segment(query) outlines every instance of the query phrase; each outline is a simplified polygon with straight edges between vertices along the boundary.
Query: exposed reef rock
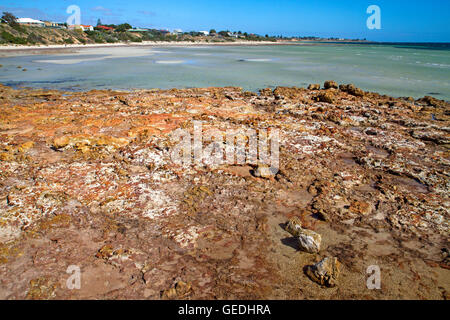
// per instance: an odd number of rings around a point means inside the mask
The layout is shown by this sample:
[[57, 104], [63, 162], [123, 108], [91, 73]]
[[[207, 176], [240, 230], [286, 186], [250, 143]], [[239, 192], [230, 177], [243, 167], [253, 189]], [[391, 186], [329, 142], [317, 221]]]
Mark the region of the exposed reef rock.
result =
[[339, 88], [341, 91], [346, 92], [352, 95], [357, 97], [361, 97], [364, 96], [364, 91], [359, 88], [356, 87], [352, 84], [348, 84], [346, 85], [340, 85]]
[[308, 90], [320, 90], [320, 84], [311, 84], [308, 86]]
[[333, 81], [325, 81], [324, 85], [324, 89], [338, 89], [339, 86], [338, 86], [337, 82]]
[[[231, 87], [221, 88], [122, 91], [94, 90], [87, 92], [66, 92], [51, 90], [14, 89], [0, 85], [0, 299], [445, 299], [450, 297], [449, 265], [450, 155], [449, 150], [450, 104], [429, 96], [422, 99], [395, 98], [328, 81], [322, 90], [316, 84], [309, 88], [283, 87], [264, 89], [258, 94]], [[224, 157], [230, 146], [225, 143], [227, 132], [236, 132], [236, 141], [249, 148], [248, 132], [269, 133], [279, 131], [279, 163], [276, 167], [259, 161], [215, 163], [222, 147]], [[367, 268], [374, 265], [381, 269], [381, 290], [366, 288]], [[68, 290], [68, 266], [78, 266], [81, 273], [81, 289]], [[187, 146], [192, 142], [186, 162], [180, 163], [174, 155], [185, 150], [179, 146], [183, 136]], [[195, 134], [200, 122], [204, 133], [201, 142]], [[310, 279], [325, 287], [336, 285], [340, 269], [338, 288], [326, 290]], [[213, 139], [205, 134], [211, 129], [217, 133]], [[193, 152], [202, 146], [199, 160]]]
[[322, 260], [314, 265], [308, 266], [306, 268], [306, 273], [310, 278], [312, 280], [323, 286], [329, 287], [333, 287], [337, 285], [337, 281], [340, 273], [340, 263], [336, 257], [331, 258], [327, 257]]
[[318, 102], [325, 102], [330, 104], [334, 103], [335, 99], [335, 97], [333, 93], [329, 92], [321, 92], [316, 98]]

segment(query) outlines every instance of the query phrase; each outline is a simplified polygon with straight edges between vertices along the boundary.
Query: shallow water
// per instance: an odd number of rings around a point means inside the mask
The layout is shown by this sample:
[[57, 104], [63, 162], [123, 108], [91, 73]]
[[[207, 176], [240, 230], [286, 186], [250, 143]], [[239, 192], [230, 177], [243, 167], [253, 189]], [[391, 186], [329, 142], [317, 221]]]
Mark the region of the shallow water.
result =
[[327, 44], [321, 45], [270, 46], [209, 46], [187, 47], [131, 47], [83, 48], [74, 53], [47, 55], [34, 55], [0, 58], [0, 82], [6, 85], [69, 90], [154, 88], [173, 88], [223, 86], [239, 86], [252, 91], [267, 87], [284, 86], [306, 86], [310, 83], [322, 83], [326, 80], [335, 80], [341, 83], [353, 83], [362, 89], [395, 96], [411, 96], [417, 98], [426, 95], [432, 95], [441, 99], [450, 100], [450, 45], [443, 45], [437, 48], [433, 46], [361, 44], [355, 45]]

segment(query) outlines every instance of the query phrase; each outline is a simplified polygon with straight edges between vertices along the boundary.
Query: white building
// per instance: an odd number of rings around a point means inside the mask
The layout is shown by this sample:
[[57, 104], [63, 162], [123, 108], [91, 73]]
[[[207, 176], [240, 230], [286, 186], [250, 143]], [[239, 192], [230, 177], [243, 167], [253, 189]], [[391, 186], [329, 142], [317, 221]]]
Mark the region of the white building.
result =
[[94, 27], [91, 25], [80, 25], [80, 27], [81, 27], [83, 31], [94, 31]]
[[57, 28], [66, 28], [65, 24], [63, 23], [54, 22], [48, 21], [42, 21], [44, 22], [46, 27]]
[[77, 29], [83, 31], [93, 31], [94, 29], [94, 27], [90, 25], [70, 25], [68, 28], [71, 30], [75, 30]]
[[43, 27], [45, 26], [45, 23], [42, 21], [36, 20], [29, 18], [19, 18], [15, 21], [18, 23], [24, 25], [32, 26]]
[[207, 31], [199, 31], [199, 33], [201, 33], [206, 36], [210, 35], [209, 34], [209, 32]]

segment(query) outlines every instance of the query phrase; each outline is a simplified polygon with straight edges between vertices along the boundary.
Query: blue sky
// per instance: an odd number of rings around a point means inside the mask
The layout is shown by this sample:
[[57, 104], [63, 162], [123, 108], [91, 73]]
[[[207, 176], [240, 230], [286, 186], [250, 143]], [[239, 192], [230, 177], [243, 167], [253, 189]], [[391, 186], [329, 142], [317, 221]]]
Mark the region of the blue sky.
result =
[[[0, 0], [0, 11], [9, 11], [20, 17], [63, 21], [67, 20], [66, 8], [70, 5], [78, 5], [81, 9], [82, 24], [95, 24], [99, 17], [104, 24], [127, 22], [134, 26], [170, 29], [180, 29], [184, 31], [213, 29], [220, 30], [243, 31], [265, 35], [341, 37], [350, 38], [365, 38], [376, 41], [443, 42], [450, 42], [450, 0], [429, 0], [425, 1], [411, 0], [252, 0], [176, 0], [168, 1], [136, 0]], [[366, 12], [369, 5], [378, 5], [381, 10], [382, 30], [369, 30], [366, 25], [366, 21], [369, 16]]]

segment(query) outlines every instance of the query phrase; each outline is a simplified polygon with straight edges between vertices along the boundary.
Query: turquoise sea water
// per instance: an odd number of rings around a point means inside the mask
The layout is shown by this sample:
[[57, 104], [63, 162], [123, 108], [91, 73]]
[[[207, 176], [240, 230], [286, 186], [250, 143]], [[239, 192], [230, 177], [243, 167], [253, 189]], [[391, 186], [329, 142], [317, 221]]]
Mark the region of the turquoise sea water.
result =
[[[352, 83], [364, 89], [394, 96], [411, 96], [417, 98], [426, 95], [432, 95], [441, 99], [450, 100], [450, 45], [360, 44], [318, 44], [312, 45], [267, 46], [209, 46], [187, 47], [131, 47], [87, 48], [64, 54], [19, 56], [0, 58], [0, 83], [16, 86], [70, 90], [156, 88], [173, 88], [223, 86], [239, 86], [252, 91], [267, 87], [284, 86], [297, 86], [304, 87], [311, 83], [322, 83], [326, 80], [334, 80], [340, 83]], [[23, 71], [19, 66], [28, 70]]]

